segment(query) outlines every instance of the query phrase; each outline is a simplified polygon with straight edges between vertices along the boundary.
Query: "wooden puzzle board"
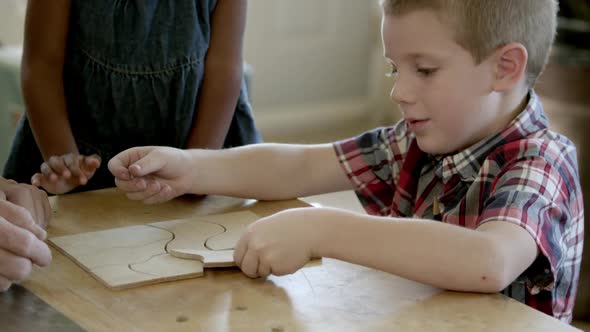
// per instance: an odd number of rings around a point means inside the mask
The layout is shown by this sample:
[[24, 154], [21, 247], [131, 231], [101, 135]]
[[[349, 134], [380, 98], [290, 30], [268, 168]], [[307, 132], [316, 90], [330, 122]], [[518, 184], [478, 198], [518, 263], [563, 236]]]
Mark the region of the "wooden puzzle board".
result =
[[261, 217], [249, 211], [238, 212], [216, 215], [201, 216], [190, 219], [181, 219], [80, 234], [50, 238], [48, 242], [106, 286], [113, 289], [123, 289], [162, 282], [203, 276], [203, 268], [234, 266], [233, 257], [233, 248], [248, 225]]

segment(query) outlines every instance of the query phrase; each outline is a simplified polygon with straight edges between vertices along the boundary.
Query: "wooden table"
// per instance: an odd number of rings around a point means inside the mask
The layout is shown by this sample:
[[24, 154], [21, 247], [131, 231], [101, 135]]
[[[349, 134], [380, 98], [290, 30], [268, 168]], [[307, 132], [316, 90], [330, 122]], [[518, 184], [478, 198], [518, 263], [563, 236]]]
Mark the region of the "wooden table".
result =
[[[118, 291], [109, 290], [60, 253], [54, 250], [52, 264], [46, 268], [37, 268], [24, 286], [85, 329], [95, 331], [302, 331], [498, 331], [574, 331], [575, 329], [535, 310], [503, 296], [446, 292], [375, 270], [330, 259], [324, 259], [304, 268], [293, 275], [263, 279], [249, 279], [236, 268], [207, 270], [204, 277]], [[248, 209], [263, 216], [288, 208], [306, 206], [302, 201], [260, 202], [223, 197], [185, 198], [155, 206], [149, 206], [130, 201], [113, 189], [51, 198], [55, 216], [49, 231], [51, 237], [198, 215]]]

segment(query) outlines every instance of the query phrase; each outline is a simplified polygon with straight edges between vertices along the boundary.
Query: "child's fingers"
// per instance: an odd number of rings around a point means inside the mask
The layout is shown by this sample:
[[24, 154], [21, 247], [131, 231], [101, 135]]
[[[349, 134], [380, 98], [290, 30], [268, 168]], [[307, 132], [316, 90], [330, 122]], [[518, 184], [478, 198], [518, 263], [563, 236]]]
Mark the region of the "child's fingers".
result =
[[162, 169], [166, 164], [166, 160], [160, 156], [155, 153], [151, 152], [131, 165], [129, 167], [129, 171], [131, 175], [137, 177], [144, 176], [149, 174], [154, 173]]
[[75, 164], [78, 171], [77, 173], [78, 181], [81, 185], [85, 185], [88, 181], [94, 174], [100, 165], [100, 157], [96, 155], [89, 156], [77, 155], [72, 163]]
[[173, 192], [170, 186], [166, 184], [164, 184], [161, 189], [158, 193], [148, 198], [143, 201], [145, 204], [157, 204], [162, 203], [169, 200], [173, 198]]
[[259, 277], [265, 278], [271, 274], [272, 274], [272, 271], [270, 265], [263, 262], [259, 259], [258, 265], [258, 269], [257, 274]]
[[143, 158], [153, 150], [153, 147], [135, 147], [121, 152], [112, 158], [108, 163], [108, 167], [110, 171], [114, 176], [122, 179], [127, 180], [131, 179], [133, 176], [129, 171], [129, 167], [139, 160]]
[[126, 153], [124, 152], [114, 157], [108, 161], [107, 167], [113, 176], [120, 179], [125, 180], [130, 180], [131, 178], [127, 166], [127, 164], [124, 164], [121, 154]]
[[242, 262], [247, 249], [248, 237], [247, 232], [245, 235], [241, 236], [241, 237], [236, 245], [234, 249], [234, 261], [238, 267], [241, 267]]
[[37, 187], [41, 187], [41, 178], [44, 176], [40, 173], [36, 173], [32, 176], [31, 180], [31, 184]]
[[147, 186], [146, 181], [144, 178], [137, 178], [129, 180], [123, 180], [119, 178], [115, 178], [115, 183], [118, 188], [125, 192], [138, 192], [146, 190]]
[[58, 178], [57, 174], [54, 173], [52, 169], [49, 165], [48, 163], [44, 162], [40, 168], [42, 176], [52, 182], [56, 182], [58, 179]]
[[128, 192], [126, 196], [130, 199], [133, 200], [139, 200], [143, 201], [159, 193], [162, 187], [159, 182], [155, 181], [150, 181], [145, 185], [147, 186], [145, 190], [133, 192]]
[[127, 168], [122, 166], [122, 164], [117, 160], [113, 158], [113, 159], [110, 160], [108, 164], [108, 168], [111, 173], [116, 179], [120, 179], [126, 181], [131, 180], [132, 178]]
[[96, 169], [100, 167], [101, 163], [101, 158], [99, 155], [95, 154], [94, 154], [90, 156], [86, 156], [84, 159], [84, 164], [89, 167]]
[[52, 157], [51, 156], [47, 162], [47, 163], [56, 174], [64, 177], [65, 178], [69, 178], [71, 175], [71, 173], [67, 167], [64, 161], [64, 157], [52, 156]]
[[33, 185], [39, 188], [42, 188], [50, 192], [53, 190], [51, 188], [55, 187], [57, 180], [57, 176], [53, 172], [52, 175], [55, 179], [53, 180], [49, 177], [45, 175], [40, 173], [35, 173], [37, 174], [33, 175], [32, 182]]
[[79, 177], [82, 175], [82, 171], [79, 164], [79, 155], [69, 154], [67, 154], [64, 158], [64, 162], [66, 166], [70, 171], [73, 177]]
[[258, 276], [258, 268], [259, 262], [257, 254], [254, 250], [247, 250], [241, 263], [240, 267], [244, 274], [251, 278], [257, 278]]

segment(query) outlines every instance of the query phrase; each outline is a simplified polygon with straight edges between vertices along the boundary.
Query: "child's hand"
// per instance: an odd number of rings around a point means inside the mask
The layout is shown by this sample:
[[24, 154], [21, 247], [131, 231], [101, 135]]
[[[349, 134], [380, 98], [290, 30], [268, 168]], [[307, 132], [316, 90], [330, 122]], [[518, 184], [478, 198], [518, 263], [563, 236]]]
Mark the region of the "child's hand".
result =
[[60, 156], [53, 156], [46, 162], [41, 165], [41, 173], [37, 173], [32, 177], [31, 181], [34, 186], [41, 187], [53, 194], [64, 194], [74, 189], [79, 186], [87, 184], [101, 164], [101, 160], [98, 155], [86, 156], [71, 153]]
[[147, 204], [161, 203], [187, 193], [191, 187], [191, 174], [190, 157], [186, 151], [167, 147], [135, 147], [122, 152], [109, 161], [108, 168], [115, 177], [115, 182], [118, 188], [125, 192], [127, 197], [132, 200], [140, 200]]
[[319, 237], [314, 230], [314, 223], [317, 227], [316, 208], [298, 208], [280, 212], [251, 224], [244, 235], [239, 239], [234, 252], [234, 260], [246, 275], [252, 278], [259, 277], [265, 277], [271, 274], [276, 275], [284, 275], [293, 273], [302, 267], [314, 256]]

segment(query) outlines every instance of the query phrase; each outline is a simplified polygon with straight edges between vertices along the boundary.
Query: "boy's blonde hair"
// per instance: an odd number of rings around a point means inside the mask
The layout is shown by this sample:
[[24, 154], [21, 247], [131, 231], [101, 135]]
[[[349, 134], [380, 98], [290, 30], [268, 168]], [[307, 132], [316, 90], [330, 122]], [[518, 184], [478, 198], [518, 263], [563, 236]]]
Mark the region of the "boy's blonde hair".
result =
[[528, 88], [533, 86], [545, 67], [555, 37], [558, 6], [557, 0], [381, 0], [385, 15], [403, 15], [414, 10], [427, 9], [434, 10], [442, 21], [450, 23], [456, 35], [456, 42], [470, 52], [478, 64], [499, 48], [513, 42], [521, 43], [527, 50], [529, 56], [526, 71], [526, 81]]

